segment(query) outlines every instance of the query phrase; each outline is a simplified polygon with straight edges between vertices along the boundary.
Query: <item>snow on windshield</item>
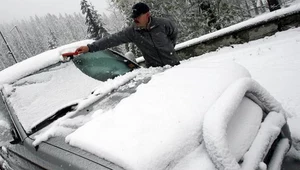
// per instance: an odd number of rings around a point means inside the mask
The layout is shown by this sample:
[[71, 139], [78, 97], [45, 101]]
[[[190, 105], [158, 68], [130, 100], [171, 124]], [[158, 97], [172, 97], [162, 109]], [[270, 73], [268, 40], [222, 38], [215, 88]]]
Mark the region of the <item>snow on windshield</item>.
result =
[[22, 79], [14, 83], [15, 84], [5, 85], [5, 91], [7, 98], [17, 115], [25, 130], [29, 132], [32, 124], [37, 121], [50, 114], [55, 112], [69, 103], [74, 100], [86, 97], [95, 87], [99, 86], [104, 83], [89, 77], [81, 72], [72, 62], [68, 62], [49, 70], [50, 71], [38, 73]]
[[[50, 137], [61, 136], [65, 137], [66, 136], [87, 122], [91, 120], [96, 115], [102, 114], [103, 110], [98, 110], [95, 112], [90, 111], [87, 115], [77, 115], [81, 110], [87, 107], [96, 102], [100, 102], [102, 98], [106, 97], [114, 90], [120, 88], [124, 90], [133, 86], [135, 86], [136, 81], [144, 79], [150, 77], [154, 74], [161, 72], [170, 67], [166, 65], [163, 69], [159, 67], [146, 69], [146, 68], [137, 69], [124, 75], [119, 76], [113, 79], [109, 79], [99, 86], [93, 90], [93, 93], [89, 95], [85, 98], [81, 100], [77, 100], [78, 104], [75, 111], [69, 112], [63, 117], [59, 119], [52, 124], [50, 128], [45, 131], [40, 132], [39, 134], [35, 136], [35, 140], [33, 143], [34, 146], [39, 145], [43, 141], [47, 141]], [[105, 104], [106, 103], [101, 103], [102, 108]], [[38, 124], [40, 122], [36, 122], [34, 125]]]
[[[102, 82], [96, 80], [85, 75], [71, 62], [60, 64], [57, 65], [44, 72], [42, 71], [33, 75], [29, 75], [43, 68], [54, 64], [61, 60], [61, 53], [75, 50], [77, 47], [91, 41], [87, 40], [63, 46], [54, 50], [51, 50], [16, 64], [0, 72], [0, 86], [3, 86], [4, 93], [14, 109], [25, 130], [29, 132], [32, 124], [37, 121], [50, 114], [53, 113], [73, 100], [82, 98], [87, 96], [95, 87], [99, 86]], [[30, 76], [20, 79], [22, 77], [28, 75]], [[13, 82], [13, 84], [5, 84]]]

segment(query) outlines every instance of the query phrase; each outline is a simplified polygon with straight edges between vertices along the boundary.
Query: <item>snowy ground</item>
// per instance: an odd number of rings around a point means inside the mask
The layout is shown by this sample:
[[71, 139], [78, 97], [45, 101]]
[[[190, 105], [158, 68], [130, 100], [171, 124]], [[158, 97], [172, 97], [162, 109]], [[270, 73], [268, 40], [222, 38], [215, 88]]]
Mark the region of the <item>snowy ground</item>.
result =
[[194, 60], [200, 59], [219, 62], [231, 60], [236, 62], [242, 65], [249, 70], [252, 77], [260, 83], [264, 87], [278, 100], [282, 103], [284, 108], [290, 112], [290, 117], [300, 117], [300, 81], [299, 77], [300, 69], [300, 28], [296, 28], [284, 32], [280, 32], [273, 36], [240, 45], [234, 45], [220, 49], [215, 52], [208, 53], [193, 59]]
[[[300, 72], [300, 27], [283, 32], [279, 32], [273, 36], [239, 45], [233, 45], [229, 47], [222, 48], [215, 52], [208, 53], [191, 60], [195, 60], [201, 59], [204, 61], [212, 61], [219, 62], [232, 60], [236, 62], [248, 69], [252, 77], [256, 80], [272, 94], [283, 106], [283, 108], [287, 110], [289, 114], [288, 122], [292, 133], [293, 141], [300, 150], [300, 128], [299, 124], [300, 120], [300, 80], [299, 76]], [[294, 157], [300, 158], [300, 151], [295, 151], [293, 148], [289, 154]]]

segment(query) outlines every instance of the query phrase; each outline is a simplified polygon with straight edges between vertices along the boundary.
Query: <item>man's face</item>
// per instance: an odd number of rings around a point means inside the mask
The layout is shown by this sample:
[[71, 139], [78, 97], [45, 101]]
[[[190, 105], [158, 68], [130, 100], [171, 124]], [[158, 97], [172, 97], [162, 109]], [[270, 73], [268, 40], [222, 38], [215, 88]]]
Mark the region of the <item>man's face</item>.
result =
[[148, 11], [147, 13], [143, 14], [142, 14], [136, 18], [134, 18], [134, 21], [138, 27], [146, 27], [147, 26], [150, 14]]

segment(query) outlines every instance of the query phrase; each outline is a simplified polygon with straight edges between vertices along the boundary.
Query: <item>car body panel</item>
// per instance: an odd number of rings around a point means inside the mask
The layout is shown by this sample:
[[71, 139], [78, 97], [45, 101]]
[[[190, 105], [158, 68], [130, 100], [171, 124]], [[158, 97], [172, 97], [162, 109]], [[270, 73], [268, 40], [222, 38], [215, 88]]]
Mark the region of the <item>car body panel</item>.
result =
[[103, 170], [114, 169], [121, 169], [121, 168], [109, 162], [92, 155], [77, 148], [73, 148], [64, 144], [62, 139], [61, 142], [55, 142], [51, 141], [42, 143], [37, 147], [32, 146], [33, 139], [28, 138], [23, 142], [16, 145], [11, 145], [7, 148], [9, 153], [3, 154], [7, 156], [6, 159], [10, 161], [9, 164], [12, 165], [12, 168], [17, 169], [21, 168], [30, 170], [34, 168], [35, 169], [72, 169], [76, 170], [85, 169], [99, 169]]

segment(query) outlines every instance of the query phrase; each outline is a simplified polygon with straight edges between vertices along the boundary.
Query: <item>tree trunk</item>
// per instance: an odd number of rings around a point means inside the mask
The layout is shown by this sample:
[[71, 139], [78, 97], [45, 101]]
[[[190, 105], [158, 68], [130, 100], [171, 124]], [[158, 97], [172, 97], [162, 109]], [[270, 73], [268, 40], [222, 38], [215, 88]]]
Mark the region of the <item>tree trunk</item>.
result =
[[247, 1], [245, 1], [245, 5], [247, 10], [248, 16], [251, 17], [251, 13], [250, 8]]
[[265, 7], [263, 4], [262, 0], [259, 0], [262, 5], [261, 8], [260, 8], [262, 13], [265, 13], [266, 12]]
[[253, 8], [254, 8], [255, 14], [255, 15], [259, 15], [259, 11], [255, 0], [251, 0]]

